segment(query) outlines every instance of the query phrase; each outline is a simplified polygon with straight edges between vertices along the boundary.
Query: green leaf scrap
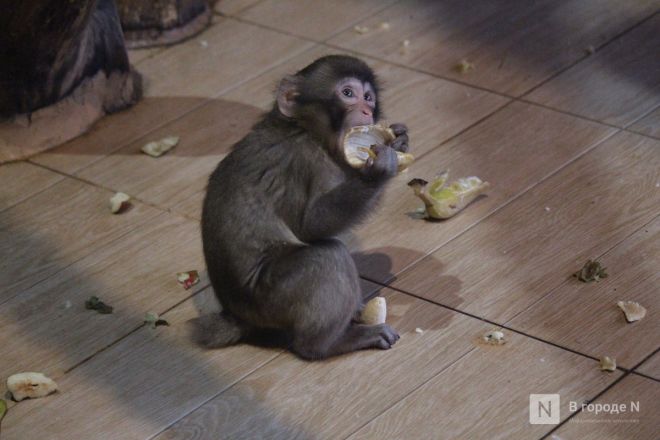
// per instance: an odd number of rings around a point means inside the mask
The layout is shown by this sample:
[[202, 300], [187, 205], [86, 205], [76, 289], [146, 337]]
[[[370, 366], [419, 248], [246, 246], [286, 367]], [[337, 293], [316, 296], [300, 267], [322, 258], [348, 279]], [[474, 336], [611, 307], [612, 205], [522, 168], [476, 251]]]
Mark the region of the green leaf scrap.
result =
[[589, 282], [598, 281], [601, 279], [607, 278], [606, 268], [602, 266], [600, 262], [593, 260], [589, 259], [580, 270], [574, 273], [573, 276], [579, 278], [577, 279], [583, 282]]
[[7, 404], [5, 400], [1, 399], [0, 400], [0, 423], [2, 420], [7, 412]]
[[147, 312], [144, 319], [144, 323], [150, 326], [151, 329], [155, 328], [159, 326], [169, 326], [169, 322], [163, 319], [160, 319], [158, 314], [154, 312]]

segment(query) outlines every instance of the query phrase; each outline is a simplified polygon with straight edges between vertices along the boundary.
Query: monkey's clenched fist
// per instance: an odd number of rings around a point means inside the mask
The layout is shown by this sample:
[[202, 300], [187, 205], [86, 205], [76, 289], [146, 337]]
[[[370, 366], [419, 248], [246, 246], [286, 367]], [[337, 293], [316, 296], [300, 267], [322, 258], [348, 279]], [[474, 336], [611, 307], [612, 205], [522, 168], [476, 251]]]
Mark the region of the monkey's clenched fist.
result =
[[376, 157], [369, 157], [366, 162], [365, 166], [361, 170], [363, 177], [369, 181], [378, 181], [390, 178], [397, 174], [398, 164], [398, 158], [396, 152], [392, 147], [385, 145], [374, 145], [371, 149], [374, 153]]
[[396, 137], [390, 145], [394, 150], [399, 151], [404, 153], [408, 152], [409, 148], [408, 143], [409, 138], [407, 133], [408, 129], [406, 125], [400, 123], [390, 124], [390, 128], [393, 132]]

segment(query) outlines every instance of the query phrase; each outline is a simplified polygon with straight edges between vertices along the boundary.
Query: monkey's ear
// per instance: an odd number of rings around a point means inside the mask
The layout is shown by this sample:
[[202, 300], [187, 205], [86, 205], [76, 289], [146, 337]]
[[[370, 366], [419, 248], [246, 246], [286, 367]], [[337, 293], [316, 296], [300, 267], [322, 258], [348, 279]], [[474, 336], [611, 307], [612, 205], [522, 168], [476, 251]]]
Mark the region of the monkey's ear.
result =
[[295, 113], [296, 103], [296, 98], [299, 94], [298, 89], [299, 78], [295, 76], [286, 76], [281, 81], [277, 93], [277, 104], [281, 113], [288, 117], [293, 117]]

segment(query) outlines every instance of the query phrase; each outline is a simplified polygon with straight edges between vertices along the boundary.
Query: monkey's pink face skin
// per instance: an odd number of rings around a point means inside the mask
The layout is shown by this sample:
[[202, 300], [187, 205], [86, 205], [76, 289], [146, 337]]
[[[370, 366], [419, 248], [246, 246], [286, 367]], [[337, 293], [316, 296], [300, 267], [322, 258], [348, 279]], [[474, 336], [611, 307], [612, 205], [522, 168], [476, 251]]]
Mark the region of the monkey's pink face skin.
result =
[[376, 97], [374, 89], [370, 83], [364, 83], [354, 78], [347, 78], [338, 82], [336, 88], [336, 92], [340, 99], [344, 103], [346, 110], [346, 114], [343, 126], [344, 131], [352, 127], [362, 125], [370, 125], [374, 123], [373, 113], [376, 105]]

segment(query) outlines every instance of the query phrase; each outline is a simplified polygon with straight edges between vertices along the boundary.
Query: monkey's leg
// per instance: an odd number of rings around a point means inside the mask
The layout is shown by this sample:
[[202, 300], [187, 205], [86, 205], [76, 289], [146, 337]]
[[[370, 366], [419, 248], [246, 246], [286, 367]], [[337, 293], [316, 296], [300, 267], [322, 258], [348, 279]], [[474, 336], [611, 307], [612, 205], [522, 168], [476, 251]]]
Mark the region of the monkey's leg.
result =
[[338, 240], [324, 240], [294, 250], [286, 255], [273, 260], [263, 271], [258, 290], [262, 303], [280, 319], [289, 323], [293, 330], [292, 350], [303, 358], [320, 359], [360, 349], [371, 348], [388, 349], [400, 337], [389, 325], [368, 326], [350, 322], [362, 305], [362, 294], [355, 264], [344, 244]]

